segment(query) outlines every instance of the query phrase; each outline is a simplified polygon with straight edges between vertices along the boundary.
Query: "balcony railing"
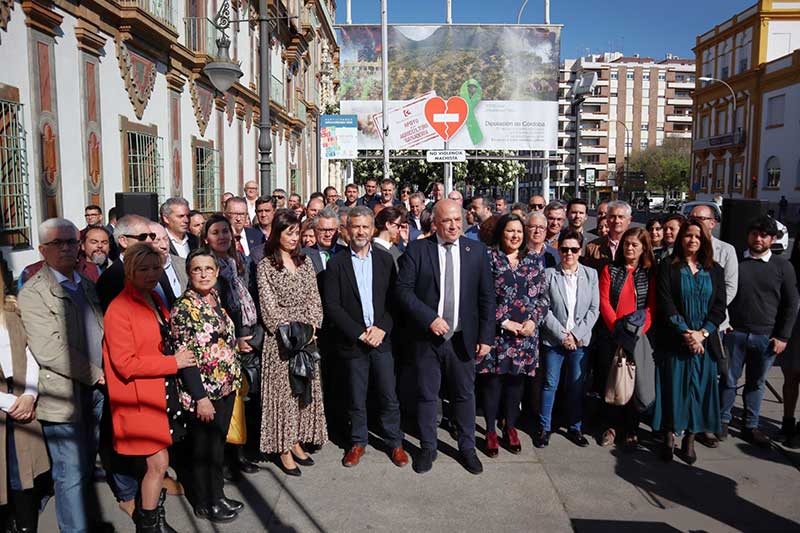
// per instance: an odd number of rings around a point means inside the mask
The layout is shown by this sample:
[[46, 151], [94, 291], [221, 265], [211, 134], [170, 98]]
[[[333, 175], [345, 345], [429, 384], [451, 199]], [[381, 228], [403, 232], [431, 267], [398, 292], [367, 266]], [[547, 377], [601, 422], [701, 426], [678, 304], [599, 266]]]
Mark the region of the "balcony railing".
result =
[[739, 130], [738, 132], [715, 136], [696, 140], [693, 144], [693, 150], [720, 149], [731, 147], [742, 146], [745, 144], [746, 138], [745, 132]]
[[272, 75], [270, 87], [270, 99], [274, 102], [280, 105], [285, 107], [285, 87], [281, 79], [273, 75]]
[[175, 24], [176, 20], [175, 9], [173, 4], [173, 0], [119, 0], [122, 6], [136, 7], [148, 13], [161, 22], [172, 29], [176, 28]]
[[297, 118], [301, 121], [305, 123], [307, 119], [307, 113], [306, 106], [299, 99], [297, 102]]
[[184, 34], [185, 46], [196, 53], [215, 56], [217, 52], [216, 40], [219, 34], [219, 30], [214, 25], [209, 18], [189, 17], [184, 19]]

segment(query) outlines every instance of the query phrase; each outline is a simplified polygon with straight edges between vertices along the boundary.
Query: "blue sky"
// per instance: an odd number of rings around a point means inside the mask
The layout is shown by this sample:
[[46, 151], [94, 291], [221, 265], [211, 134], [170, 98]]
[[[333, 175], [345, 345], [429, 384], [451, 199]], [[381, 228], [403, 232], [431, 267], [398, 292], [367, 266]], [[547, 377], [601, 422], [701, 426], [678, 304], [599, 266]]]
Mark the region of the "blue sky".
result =
[[[551, 24], [564, 24], [561, 58], [573, 58], [586, 53], [587, 48], [593, 53], [615, 49], [630, 55], [636, 53], [661, 59], [668, 53], [693, 59], [692, 48], [698, 35], [756, 3], [754, 0], [551, 0]], [[522, 0], [453, 0], [453, 23], [515, 23]], [[444, 23], [446, 0], [388, 0], [388, 19], [390, 24], [411, 23]], [[352, 0], [352, 18], [354, 23], [380, 23], [380, 0]], [[543, 0], [529, 0], [521, 22], [533, 24], [543, 22]], [[337, 0], [336, 23], [343, 24], [346, 19], [346, 0]]]

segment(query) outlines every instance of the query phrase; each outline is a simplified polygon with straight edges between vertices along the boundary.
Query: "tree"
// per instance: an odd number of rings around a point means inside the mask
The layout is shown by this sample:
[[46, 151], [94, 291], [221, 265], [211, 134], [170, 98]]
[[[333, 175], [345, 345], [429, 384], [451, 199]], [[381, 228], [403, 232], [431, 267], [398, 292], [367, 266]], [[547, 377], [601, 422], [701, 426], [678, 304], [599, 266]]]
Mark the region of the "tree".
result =
[[[518, 160], [474, 160], [470, 159], [466, 162], [453, 164], [453, 180], [455, 184], [466, 185], [477, 187], [497, 187], [501, 189], [509, 189], [513, 186], [515, 178], [522, 177], [526, 167]], [[398, 159], [390, 161], [390, 170], [392, 178], [398, 182], [408, 182], [417, 185], [418, 190], [427, 190], [431, 183], [444, 180], [444, 165], [440, 163], [427, 163], [424, 151], [397, 151], [396, 155], [414, 155], [415, 159]], [[379, 159], [359, 159], [354, 161], [354, 175], [356, 183], [363, 183], [368, 177], [383, 178], [383, 161]], [[500, 155], [509, 152], [481, 151], [480, 155]], [[367, 154], [381, 156], [381, 151], [366, 151]]]
[[688, 186], [688, 179], [691, 162], [691, 141], [687, 139], [676, 139], [670, 138], [665, 140], [662, 145], [635, 152], [631, 156], [629, 162], [630, 170], [644, 173], [648, 191], [659, 190], [667, 197], [676, 195], [687, 190]]

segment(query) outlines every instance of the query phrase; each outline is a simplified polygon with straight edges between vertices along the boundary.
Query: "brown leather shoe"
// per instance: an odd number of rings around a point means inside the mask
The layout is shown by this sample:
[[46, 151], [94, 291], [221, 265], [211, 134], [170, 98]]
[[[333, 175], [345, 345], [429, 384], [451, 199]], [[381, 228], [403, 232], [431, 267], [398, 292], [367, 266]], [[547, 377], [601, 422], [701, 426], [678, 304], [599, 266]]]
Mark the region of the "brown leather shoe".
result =
[[402, 467], [406, 466], [409, 462], [409, 458], [407, 454], [404, 450], [402, 446], [392, 449], [390, 457], [393, 464], [398, 467]]
[[357, 465], [365, 452], [365, 448], [357, 445], [353, 445], [347, 453], [344, 458], [342, 462], [344, 467], [352, 467]]

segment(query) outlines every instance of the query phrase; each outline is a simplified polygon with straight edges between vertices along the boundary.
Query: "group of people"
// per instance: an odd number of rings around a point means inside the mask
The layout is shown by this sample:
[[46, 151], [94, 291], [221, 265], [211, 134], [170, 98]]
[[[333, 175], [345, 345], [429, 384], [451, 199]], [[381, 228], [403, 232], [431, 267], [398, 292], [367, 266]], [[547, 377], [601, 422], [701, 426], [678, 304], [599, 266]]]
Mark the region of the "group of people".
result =
[[[528, 416], [535, 447], [545, 447], [562, 422], [568, 439], [581, 448], [591, 444], [583, 431], [583, 405], [592, 396], [600, 401], [598, 444], [637, 447], [641, 422], [663, 435], [662, 458], [672, 460], [679, 436], [678, 456], [690, 465], [696, 461], [695, 440], [714, 448], [727, 437], [738, 383], [745, 367], [744, 410], [739, 436], [758, 445], [770, 442], [758, 425], [766, 375], [776, 356], [783, 353], [786, 411], [782, 432], [789, 445], [800, 431], [793, 418], [800, 378], [800, 335], [796, 326], [800, 253], [791, 262], [769, 251], [778, 229], [768, 216], [751, 221], [744, 256], [711, 235], [717, 221], [711, 209], [698, 205], [687, 219], [672, 217], [631, 228], [632, 208], [622, 200], [599, 204], [594, 239], [587, 227], [587, 201], [549, 202], [536, 195], [525, 205], [479, 196], [467, 199], [434, 183], [430, 198], [409, 186], [368, 179], [362, 196], [354, 183], [346, 187], [344, 200], [333, 187], [312, 195], [305, 206], [281, 189], [260, 197], [255, 182], [245, 183], [243, 198], [225, 193], [219, 214], [194, 214], [184, 198], [170, 198], [161, 206], [159, 223], [130, 213], [103, 224], [100, 207], [88, 206], [83, 230], [67, 219], [48, 219], [39, 226], [40, 261], [22, 271], [16, 299], [8, 297], [0, 317], [0, 367], [9, 393], [0, 393], [0, 444], [6, 466], [0, 501], [20, 531], [36, 530], [41, 480], [52, 475], [60, 530], [87, 532], [98, 515], [90, 492], [98, 453], [110, 488], [139, 531], [170, 531], [163, 506], [167, 494], [185, 494], [198, 517], [221, 523], [234, 520], [245, 504], [224, 496], [224, 478], [259, 472], [258, 461], [268, 458], [289, 477], [314, 464], [313, 453], [331, 437], [344, 444], [343, 466], [356, 467], [368, 447], [368, 411], [374, 411], [390, 462], [401, 468], [411, 462], [403, 445], [405, 429], [418, 434], [421, 449], [412, 460], [416, 473], [431, 471], [437, 456], [439, 398], [465, 470], [477, 475], [484, 469], [476, 451], [476, 405], [485, 419], [484, 456], [521, 452], [520, 417]], [[553, 410], [560, 399], [564, 416]]]

